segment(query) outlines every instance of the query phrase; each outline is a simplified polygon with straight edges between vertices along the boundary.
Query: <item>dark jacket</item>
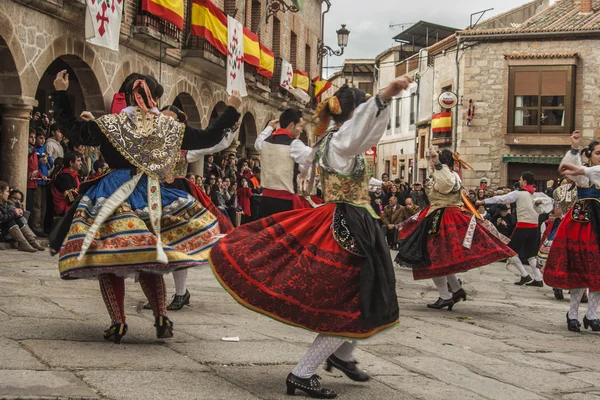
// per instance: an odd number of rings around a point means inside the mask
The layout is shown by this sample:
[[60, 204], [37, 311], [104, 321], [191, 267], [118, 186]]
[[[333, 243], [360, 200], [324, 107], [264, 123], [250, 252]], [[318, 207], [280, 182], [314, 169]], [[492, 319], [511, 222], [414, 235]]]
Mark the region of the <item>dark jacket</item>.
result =
[[516, 226], [517, 220], [516, 215], [508, 213], [503, 218], [498, 212], [491, 221], [501, 234], [505, 236], [510, 238]]
[[416, 190], [411, 190], [410, 194], [410, 198], [413, 200], [414, 204], [420, 207], [421, 208], [425, 208], [427, 205], [427, 201], [426, 196], [424, 190], [414, 191]]

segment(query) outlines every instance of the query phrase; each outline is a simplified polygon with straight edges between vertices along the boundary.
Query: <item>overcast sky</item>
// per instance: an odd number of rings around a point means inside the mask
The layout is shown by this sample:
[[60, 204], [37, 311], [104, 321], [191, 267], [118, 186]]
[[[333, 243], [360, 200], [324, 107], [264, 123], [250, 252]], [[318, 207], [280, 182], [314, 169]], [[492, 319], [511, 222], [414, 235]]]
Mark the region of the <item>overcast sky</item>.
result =
[[[325, 20], [325, 44], [337, 50], [337, 40], [336, 31], [344, 23], [351, 32], [347, 48], [341, 57], [330, 57], [323, 65], [340, 66], [345, 58], [373, 58], [382, 51], [394, 45], [392, 38], [403, 30], [400, 26], [389, 28], [390, 24], [406, 24], [404, 30], [412, 23], [422, 20], [433, 23], [459, 29], [465, 29], [469, 24], [470, 14], [490, 8], [495, 8], [485, 14], [482, 21], [489, 18], [529, 2], [525, 0], [455, 0], [451, 1], [435, 0], [369, 0], [332, 0], [332, 7]], [[336, 70], [330, 68], [324, 70], [324, 76]]]

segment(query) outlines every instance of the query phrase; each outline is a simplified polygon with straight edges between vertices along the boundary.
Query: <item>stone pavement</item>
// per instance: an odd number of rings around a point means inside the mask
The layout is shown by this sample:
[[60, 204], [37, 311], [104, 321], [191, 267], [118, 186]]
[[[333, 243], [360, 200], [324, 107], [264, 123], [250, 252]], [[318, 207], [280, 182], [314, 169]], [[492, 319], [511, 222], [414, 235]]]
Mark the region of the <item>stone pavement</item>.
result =
[[[126, 302], [129, 330], [121, 345], [104, 342], [101, 333], [110, 324], [95, 281], [63, 281], [58, 278], [55, 259], [46, 253], [28, 254], [6, 249], [0, 252], [0, 399], [113, 399], [144, 400], [173, 398], [182, 399], [286, 399], [284, 380], [315, 335], [277, 322], [242, 308], [221, 288], [208, 268], [190, 271], [191, 305], [171, 314], [176, 330], [174, 339], [162, 341], [155, 338], [151, 312], [140, 309], [144, 299], [140, 286], [128, 280]], [[401, 314], [400, 326], [361, 343], [356, 356], [374, 379], [364, 384], [353, 382], [338, 373], [320, 372], [326, 385], [337, 391], [341, 399], [537, 399], [600, 399], [600, 337], [588, 330], [579, 334], [567, 332], [565, 321], [569, 301], [554, 301], [551, 289], [513, 286], [517, 277], [502, 264], [496, 263], [461, 275], [470, 300], [457, 304], [452, 312], [426, 309], [425, 304], [438, 299], [432, 281], [413, 282], [410, 270], [397, 269]], [[238, 336], [240, 342], [225, 342], [221, 338]], [[172, 280], [167, 276], [168, 288], [172, 291]]]

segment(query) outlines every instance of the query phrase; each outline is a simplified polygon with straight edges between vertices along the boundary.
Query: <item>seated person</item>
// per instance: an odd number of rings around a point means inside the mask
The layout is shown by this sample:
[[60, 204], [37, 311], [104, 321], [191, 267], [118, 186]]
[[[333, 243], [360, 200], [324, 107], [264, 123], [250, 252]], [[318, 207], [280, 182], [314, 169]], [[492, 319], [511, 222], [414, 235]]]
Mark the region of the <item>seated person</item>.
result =
[[34, 234], [27, 224], [27, 220], [23, 216], [23, 210], [14, 206], [13, 204], [9, 202], [10, 192], [9, 186], [6, 182], [0, 181], [0, 235], [2, 240], [9, 241], [14, 240], [17, 244], [17, 250], [32, 253], [46, 249], [38, 243]]

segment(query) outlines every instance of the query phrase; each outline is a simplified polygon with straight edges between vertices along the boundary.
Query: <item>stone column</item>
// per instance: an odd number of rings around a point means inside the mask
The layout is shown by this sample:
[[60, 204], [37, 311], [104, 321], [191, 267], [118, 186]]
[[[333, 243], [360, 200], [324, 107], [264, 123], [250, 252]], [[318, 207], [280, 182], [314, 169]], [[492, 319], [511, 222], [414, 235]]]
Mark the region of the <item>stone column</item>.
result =
[[26, 195], [27, 183], [28, 139], [30, 118], [33, 107], [28, 105], [2, 105], [1, 113], [2, 117], [2, 133], [0, 139], [0, 179], [8, 183], [12, 187], [16, 187]]

